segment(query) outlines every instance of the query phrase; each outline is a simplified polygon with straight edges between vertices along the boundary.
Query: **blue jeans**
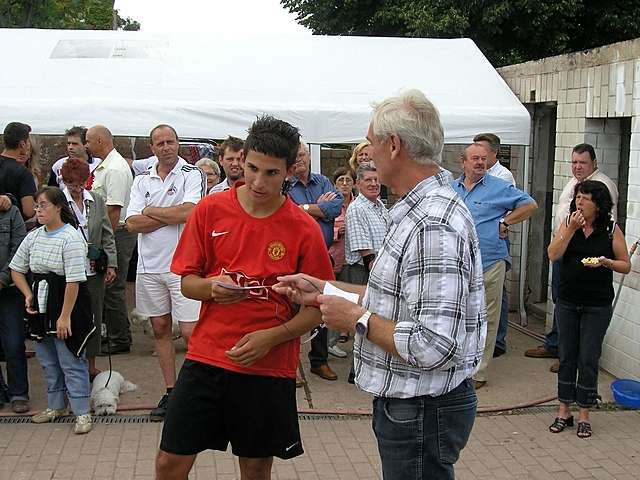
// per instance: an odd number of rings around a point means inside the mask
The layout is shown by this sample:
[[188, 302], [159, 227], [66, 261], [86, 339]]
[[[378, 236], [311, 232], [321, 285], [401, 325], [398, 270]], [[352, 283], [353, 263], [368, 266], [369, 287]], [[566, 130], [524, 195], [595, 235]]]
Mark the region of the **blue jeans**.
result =
[[384, 480], [445, 480], [454, 479], [454, 466], [470, 435], [476, 415], [477, 399], [471, 378], [467, 380], [447, 394], [437, 397], [426, 396], [404, 399], [376, 397], [373, 402], [373, 429], [376, 436], [382, 464], [383, 476]]
[[[8, 395], [10, 401], [17, 400], [29, 400], [28, 390], [29, 390], [25, 344], [24, 301], [22, 294], [14, 286], [0, 290], [0, 340], [5, 353], [7, 373]], [[0, 368], [0, 385], [5, 382]]]
[[68, 398], [72, 412], [77, 416], [89, 413], [90, 384], [88, 363], [85, 357], [77, 358], [67, 347], [64, 341], [52, 336], [47, 336], [41, 341], [36, 343], [35, 349], [36, 355], [42, 366], [47, 386], [47, 400], [48, 408], [59, 410], [66, 407], [65, 394]]
[[557, 306], [559, 289], [560, 273], [561, 265], [560, 260], [552, 263], [552, 281], [551, 285], [552, 295], [552, 299], [554, 303], [554, 310], [551, 330], [546, 335], [545, 344], [545, 348], [549, 351], [557, 354], [559, 345], [558, 335], [557, 312]]
[[559, 300], [555, 307], [558, 315], [560, 369], [558, 373], [558, 400], [566, 404], [577, 403], [579, 407], [588, 408], [594, 406], [597, 400], [598, 374], [598, 366], [604, 338], [612, 317], [612, 305], [598, 306], [584, 306], [565, 301]]

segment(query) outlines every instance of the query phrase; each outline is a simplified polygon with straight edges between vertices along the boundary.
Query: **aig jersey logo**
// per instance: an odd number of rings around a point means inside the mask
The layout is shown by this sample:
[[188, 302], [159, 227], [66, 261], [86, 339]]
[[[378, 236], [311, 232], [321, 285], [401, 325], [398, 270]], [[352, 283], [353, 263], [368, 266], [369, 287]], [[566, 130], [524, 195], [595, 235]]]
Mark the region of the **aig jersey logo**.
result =
[[267, 253], [270, 258], [275, 261], [281, 260], [285, 256], [286, 252], [285, 247], [282, 242], [278, 241], [273, 241], [268, 244]]

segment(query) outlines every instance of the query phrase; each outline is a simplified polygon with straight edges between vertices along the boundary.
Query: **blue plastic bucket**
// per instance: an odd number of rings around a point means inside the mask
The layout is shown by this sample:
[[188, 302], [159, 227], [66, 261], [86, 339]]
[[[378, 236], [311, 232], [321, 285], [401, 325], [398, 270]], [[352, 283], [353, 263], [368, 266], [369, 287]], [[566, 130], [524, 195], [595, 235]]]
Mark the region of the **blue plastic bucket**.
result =
[[616, 403], [629, 408], [640, 408], [640, 382], [629, 379], [619, 379], [611, 383], [611, 389]]

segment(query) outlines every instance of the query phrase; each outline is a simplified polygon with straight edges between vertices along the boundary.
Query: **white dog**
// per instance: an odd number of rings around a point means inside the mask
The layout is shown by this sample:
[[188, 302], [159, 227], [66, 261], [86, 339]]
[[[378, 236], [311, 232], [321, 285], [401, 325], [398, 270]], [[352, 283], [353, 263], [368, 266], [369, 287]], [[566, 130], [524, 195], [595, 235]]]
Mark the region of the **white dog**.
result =
[[[107, 415], [116, 413], [120, 393], [137, 390], [137, 386], [131, 382], [124, 379], [119, 372], [115, 371], [103, 371], [94, 378], [91, 395], [91, 406], [95, 415]], [[109, 379], [110, 372], [112, 377]]]

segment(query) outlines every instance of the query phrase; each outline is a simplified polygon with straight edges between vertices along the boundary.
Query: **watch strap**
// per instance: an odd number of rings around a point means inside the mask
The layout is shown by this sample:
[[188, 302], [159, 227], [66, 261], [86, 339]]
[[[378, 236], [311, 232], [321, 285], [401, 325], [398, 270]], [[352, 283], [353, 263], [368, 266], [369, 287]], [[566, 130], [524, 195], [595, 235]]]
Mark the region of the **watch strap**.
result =
[[362, 335], [366, 336], [366, 335], [368, 328], [368, 323], [370, 318], [372, 314], [370, 311], [366, 310], [364, 314], [358, 319], [355, 326], [356, 332]]

